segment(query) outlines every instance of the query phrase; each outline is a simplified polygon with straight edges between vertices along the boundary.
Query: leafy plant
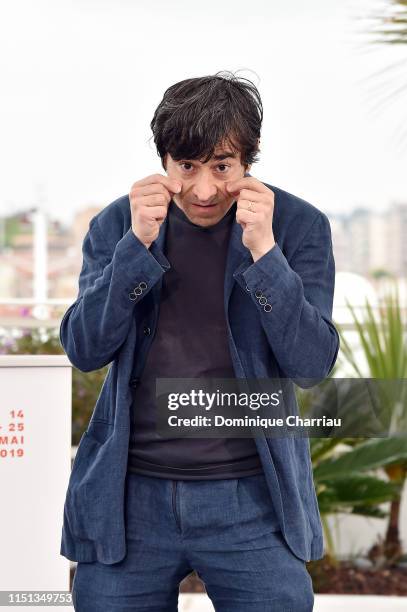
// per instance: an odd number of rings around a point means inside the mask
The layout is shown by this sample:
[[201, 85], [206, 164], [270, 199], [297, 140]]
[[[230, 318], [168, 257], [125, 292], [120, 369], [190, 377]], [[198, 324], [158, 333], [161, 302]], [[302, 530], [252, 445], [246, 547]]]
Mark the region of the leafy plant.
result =
[[[378, 49], [385, 47], [395, 50], [405, 50], [407, 43], [407, 0], [389, 0], [386, 4], [382, 3], [373, 9], [371, 17], [367, 17], [369, 21], [367, 43], [371, 49], [374, 45]], [[369, 75], [369, 81], [372, 77], [374, 85], [369, 93], [369, 103], [373, 98], [375, 102], [373, 108], [379, 109], [399, 101], [403, 104], [403, 95], [406, 91], [407, 85], [405, 78], [405, 72], [407, 60], [405, 56]], [[406, 140], [407, 132], [403, 123], [398, 131], [400, 143]], [[366, 14], [361, 18], [365, 24]], [[367, 30], [364, 25], [363, 36]]]
[[400, 496], [401, 484], [390, 480], [385, 480], [377, 475], [377, 470], [394, 462], [407, 461], [407, 448], [403, 440], [396, 438], [373, 439], [311, 438], [310, 443], [314, 480], [319, 508], [323, 525], [328, 554], [334, 559], [335, 554], [332, 536], [327, 519], [329, 515], [340, 513], [355, 514], [368, 517], [383, 518], [388, 515], [379, 506], [385, 502], [392, 502]]
[[376, 18], [378, 29], [373, 29], [374, 33], [380, 36], [374, 41], [382, 44], [399, 45], [403, 45], [407, 44], [407, 0], [391, 0], [386, 14], [382, 14]]
[[405, 339], [406, 320], [402, 313], [397, 287], [395, 284], [394, 289], [388, 293], [379, 307], [379, 317], [375, 316], [372, 308], [367, 299], [365, 301], [366, 318], [363, 322], [359, 321], [351, 304], [347, 300], [347, 305], [350, 310], [367, 365], [367, 373], [363, 371], [353, 348], [347, 340], [342, 330], [339, 327], [342, 353], [356, 376], [362, 378], [364, 374], [372, 378], [393, 380], [395, 384], [384, 386], [387, 392], [378, 398], [381, 414], [386, 415], [390, 434], [405, 433], [398, 441], [399, 452], [383, 464], [383, 468], [392, 484], [396, 486], [398, 493], [391, 502], [389, 522], [383, 546], [383, 554], [390, 559], [396, 558], [402, 554], [399, 525], [401, 494], [407, 475], [407, 439], [405, 435], [406, 400], [407, 356], [407, 345]]

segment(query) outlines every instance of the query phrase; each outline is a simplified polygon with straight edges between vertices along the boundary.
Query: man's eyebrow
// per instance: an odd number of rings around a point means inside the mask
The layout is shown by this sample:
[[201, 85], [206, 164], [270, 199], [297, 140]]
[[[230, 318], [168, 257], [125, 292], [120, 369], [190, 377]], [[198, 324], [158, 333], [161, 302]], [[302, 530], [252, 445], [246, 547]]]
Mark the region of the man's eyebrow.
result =
[[[229, 158], [236, 158], [238, 154], [230, 151], [222, 151], [218, 154], [212, 156], [209, 161], [215, 160], [216, 161], [223, 160]], [[195, 159], [187, 160], [186, 159], [183, 161], [188, 161], [189, 164], [192, 161], [196, 161]]]
[[237, 154], [233, 152], [227, 151], [222, 151], [217, 155], [213, 155], [213, 159], [218, 160], [222, 160], [230, 157], [231, 158], [236, 158]]

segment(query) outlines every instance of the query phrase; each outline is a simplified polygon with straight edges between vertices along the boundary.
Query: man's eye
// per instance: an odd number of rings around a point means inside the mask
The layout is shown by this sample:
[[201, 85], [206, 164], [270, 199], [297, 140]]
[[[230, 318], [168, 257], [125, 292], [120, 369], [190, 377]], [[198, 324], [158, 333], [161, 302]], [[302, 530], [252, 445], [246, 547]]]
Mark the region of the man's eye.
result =
[[[181, 168], [187, 172], [189, 172], [194, 169], [192, 164], [189, 162], [182, 162], [179, 164]], [[217, 167], [219, 169], [220, 173], [226, 173], [229, 167], [228, 164], [218, 164]]]

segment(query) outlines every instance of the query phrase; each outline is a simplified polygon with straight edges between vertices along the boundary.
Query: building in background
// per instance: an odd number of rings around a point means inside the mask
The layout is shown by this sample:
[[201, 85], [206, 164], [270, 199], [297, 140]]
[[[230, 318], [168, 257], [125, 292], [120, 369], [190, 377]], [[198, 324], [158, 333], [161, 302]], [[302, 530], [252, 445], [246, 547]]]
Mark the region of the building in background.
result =
[[343, 271], [356, 273], [367, 278], [376, 278], [381, 275], [391, 275], [397, 278], [405, 277], [407, 273], [407, 242], [405, 238], [407, 227], [407, 204], [393, 204], [384, 213], [377, 213], [364, 208], [359, 208], [346, 215], [334, 215], [330, 217], [333, 246], [337, 271]]
[[[71, 298], [77, 294], [77, 283], [82, 261], [82, 242], [88, 228], [90, 219], [103, 208], [92, 206], [83, 209], [75, 215], [71, 227], [65, 227], [59, 221], [47, 220], [47, 264], [46, 268], [47, 280], [47, 298]], [[34, 211], [30, 209], [2, 219], [1, 223], [0, 264], [0, 299], [11, 298], [31, 298], [34, 293], [33, 281], [34, 277], [34, 235], [32, 217]]]
[[[358, 208], [346, 215], [329, 215], [331, 225], [333, 246], [337, 272], [348, 272], [361, 275], [367, 279], [374, 280], [384, 276], [392, 276], [405, 279], [407, 270], [407, 204], [393, 203], [388, 210], [380, 214], [365, 208]], [[46, 240], [47, 244], [45, 272], [46, 276], [47, 298], [54, 298], [70, 300], [76, 297], [78, 289], [78, 279], [82, 262], [82, 243], [91, 219], [101, 210], [102, 206], [89, 206], [76, 213], [69, 228], [54, 220], [47, 219]], [[35, 295], [33, 284], [35, 266], [34, 255], [33, 210], [29, 209], [0, 220], [0, 299], [13, 298], [28, 299]]]

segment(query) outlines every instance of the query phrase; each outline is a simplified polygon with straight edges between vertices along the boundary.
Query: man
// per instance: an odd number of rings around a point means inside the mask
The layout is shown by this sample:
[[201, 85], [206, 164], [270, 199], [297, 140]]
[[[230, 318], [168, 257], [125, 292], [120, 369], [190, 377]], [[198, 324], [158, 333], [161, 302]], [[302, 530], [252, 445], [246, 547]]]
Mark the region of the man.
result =
[[168, 88], [150, 123], [165, 175], [155, 174], [135, 182], [128, 196], [120, 197], [92, 219], [83, 246], [83, 265], [79, 280], [79, 296], [62, 319], [60, 337], [67, 355], [76, 367], [87, 372], [112, 363], [90, 422], [80, 442], [66, 495], [61, 554], [78, 562], [73, 587], [75, 609], [84, 612], [137, 610], [176, 611], [179, 582], [194, 569], [200, 575], [217, 612], [274, 610], [307, 612], [313, 608], [312, 584], [304, 562], [323, 556], [323, 542], [307, 438], [183, 438], [163, 439], [157, 436], [154, 384], [158, 378], [284, 378], [306, 387], [326, 378], [335, 363], [340, 339], [331, 320], [335, 270], [329, 222], [325, 214], [309, 203], [248, 174], [258, 154], [263, 111], [259, 93], [251, 81], [220, 73], [213, 76], [187, 79]]

